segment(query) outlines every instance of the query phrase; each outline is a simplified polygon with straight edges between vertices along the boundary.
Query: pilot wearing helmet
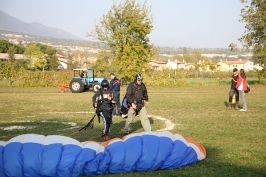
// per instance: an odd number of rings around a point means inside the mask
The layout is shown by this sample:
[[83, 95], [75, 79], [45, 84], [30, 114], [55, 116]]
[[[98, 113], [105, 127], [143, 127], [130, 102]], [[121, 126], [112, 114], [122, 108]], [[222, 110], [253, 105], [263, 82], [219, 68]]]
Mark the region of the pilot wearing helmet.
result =
[[103, 123], [102, 138], [107, 141], [110, 140], [109, 134], [111, 123], [112, 125], [112, 118], [113, 104], [116, 103], [117, 99], [117, 97], [115, 93], [109, 88], [109, 84], [108, 80], [104, 79], [101, 83], [101, 88], [99, 88], [92, 98], [93, 105], [95, 109], [98, 116], [102, 117]]
[[143, 75], [141, 74], [136, 74], [133, 82], [129, 84], [128, 88], [127, 86], [126, 96], [125, 96], [128, 102], [131, 106], [128, 111], [128, 115], [125, 126], [124, 131], [124, 135], [129, 134], [130, 130], [130, 127], [134, 119], [137, 115], [139, 115], [141, 122], [144, 131], [151, 131], [151, 127], [147, 112], [145, 105], [148, 106], [148, 94], [147, 89], [144, 83], [143, 82]]

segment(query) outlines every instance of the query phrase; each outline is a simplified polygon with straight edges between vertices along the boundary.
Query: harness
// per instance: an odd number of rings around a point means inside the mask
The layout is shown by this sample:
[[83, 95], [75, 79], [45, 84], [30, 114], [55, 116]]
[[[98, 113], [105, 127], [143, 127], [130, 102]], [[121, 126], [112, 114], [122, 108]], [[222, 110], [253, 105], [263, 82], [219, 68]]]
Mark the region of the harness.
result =
[[[101, 99], [98, 99], [97, 102], [96, 110], [95, 114], [96, 113], [86, 125], [79, 130], [80, 131], [85, 130], [89, 128], [93, 129], [94, 125], [94, 119], [97, 114], [98, 118], [98, 122], [100, 123], [100, 119], [101, 115], [100, 112], [102, 112], [100, 108], [101, 106], [104, 102], [105, 100], [106, 102], [106, 99], [103, 98], [102, 88], [100, 88], [99, 92], [100, 90]], [[112, 102], [107, 99], [110, 103], [108, 107], [108, 109], [111, 108], [112, 104]], [[93, 106], [95, 106], [94, 103]], [[110, 111], [109, 113], [111, 113]], [[109, 115], [110, 117], [110, 114]]]
[[113, 103], [109, 100], [107, 99], [109, 98], [104, 98], [103, 95], [102, 88], [100, 88], [99, 92], [100, 90], [101, 99], [99, 99], [97, 100], [96, 115], [97, 113], [99, 124], [100, 122], [100, 112], [102, 112], [102, 111], [100, 107], [105, 103], [108, 103], [106, 104], [107, 106], [107, 112], [109, 112], [109, 117], [113, 109]]
[[137, 109], [139, 112], [144, 105], [143, 99], [144, 101], [145, 99], [145, 97], [144, 92], [143, 94], [145, 88], [144, 87], [141, 83], [141, 85], [138, 85], [134, 83], [133, 85], [135, 86], [133, 87], [134, 97], [133, 95], [134, 102], [137, 106]]

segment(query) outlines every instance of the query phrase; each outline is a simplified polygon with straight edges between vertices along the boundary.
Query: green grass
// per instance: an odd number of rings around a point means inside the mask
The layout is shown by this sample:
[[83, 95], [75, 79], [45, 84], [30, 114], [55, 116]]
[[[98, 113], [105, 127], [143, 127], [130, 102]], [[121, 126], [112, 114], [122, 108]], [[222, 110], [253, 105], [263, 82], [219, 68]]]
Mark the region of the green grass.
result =
[[[213, 86], [206, 86], [174, 87], [148, 87], [150, 100], [147, 108], [154, 131], [167, 128], [166, 122], [156, 118], [156, 116], [160, 116], [171, 121], [174, 127], [171, 132], [180, 134], [186, 137], [190, 137], [204, 146], [207, 151], [207, 158], [195, 164], [171, 170], [161, 170], [141, 173], [137, 172], [132, 173], [97, 175], [102, 177], [113, 176], [160, 176], [164, 177], [173, 176], [203, 176], [207, 177], [211, 176], [250, 177], [261, 177], [266, 176], [266, 153], [265, 149], [266, 145], [266, 108], [266, 86], [258, 85], [251, 85], [251, 92], [246, 97], [248, 104], [248, 112], [242, 112], [238, 110], [227, 110], [225, 106], [228, 99], [229, 85]], [[74, 94], [69, 92], [64, 93], [60, 93], [58, 88], [22, 88], [0, 87], [0, 140], [8, 140], [18, 135], [29, 133], [48, 135], [52, 134], [69, 136], [76, 139], [81, 142], [89, 140], [102, 141], [100, 137], [102, 124], [94, 121], [94, 129], [90, 129], [80, 132], [77, 131], [88, 122], [93, 115], [93, 110], [91, 100], [93, 93], [90, 91], [78, 94]], [[123, 137], [123, 128], [126, 121], [119, 117], [115, 117], [111, 129], [110, 137]], [[134, 120], [133, 127], [133, 132], [139, 132], [143, 131], [138, 117]], [[123, 97], [126, 87], [122, 87], [121, 99]], [[13, 129], [5, 130], [13, 126], [20, 126]]]

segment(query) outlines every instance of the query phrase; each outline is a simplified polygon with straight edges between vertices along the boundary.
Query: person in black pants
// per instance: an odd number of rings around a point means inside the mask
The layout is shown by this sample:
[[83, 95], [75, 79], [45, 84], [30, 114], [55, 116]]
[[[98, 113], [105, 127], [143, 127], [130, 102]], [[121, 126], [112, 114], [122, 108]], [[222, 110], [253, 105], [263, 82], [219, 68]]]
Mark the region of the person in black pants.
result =
[[119, 79], [118, 80], [114, 73], [111, 73], [110, 75], [111, 79], [109, 88], [113, 91], [114, 91], [117, 96], [117, 101], [114, 105], [114, 106], [113, 113], [112, 111], [113, 116], [120, 116], [121, 111], [120, 96], [120, 87], [121, 83]]
[[233, 96], [235, 93], [235, 101], [236, 99], [235, 109], [238, 109], [239, 101], [239, 92], [235, 87], [237, 82], [238, 76], [238, 69], [236, 68], [233, 69], [233, 74], [231, 78], [231, 85], [229, 93], [229, 102], [227, 108], [230, 109], [232, 108], [232, 102]]
[[111, 125], [112, 123], [112, 118], [113, 104], [116, 103], [117, 99], [117, 97], [115, 93], [109, 88], [109, 83], [106, 79], [101, 82], [101, 88], [99, 88], [92, 98], [93, 106], [95, 108], [96, 112], [99, 117], [102, 117], [103, 123], [102, 138], [106, 141], [110, 140], [109, 134]]

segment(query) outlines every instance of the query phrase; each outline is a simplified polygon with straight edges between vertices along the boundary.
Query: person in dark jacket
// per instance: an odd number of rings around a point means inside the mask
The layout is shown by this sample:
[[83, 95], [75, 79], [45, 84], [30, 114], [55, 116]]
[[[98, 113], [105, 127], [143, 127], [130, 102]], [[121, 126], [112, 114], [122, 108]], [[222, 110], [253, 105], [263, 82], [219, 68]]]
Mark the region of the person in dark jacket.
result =
[[148, 117], [147, 112], [145, 105], [148, 106], [148, 100], [149, 102], [148, 93], [145, 84], [141, 81], [143, 81], [143, 77], [142, 74], [136, 74], [135, 77], [134, 81], [128, 85], [130, 86], [127, 87], [126, 96], [128, 102], [131, 106], [128, 111], [128, 116], [124, 129], [124, 134], [129, 134], [130, 130], [130, 127], [135, 117], [138, 115], [140, 116], [141, 123], [144, 130], [145, 131], [151, 131], [151, 127], [150, 122]]
[[116, 93], [117, 97], [117, 101], [114, 105], [114, 106], [113, 113], [112, 111], [113, 116], [119, 116], [121, 111], [120, 96], [120, 86], [121, 84], [119, 78], [118, 80], [114, 73], [111, 73], [110, 75], [111, 79], [110, 84], [110, 89], [112, 90]]
[[102, 117], [103, 123], [102, 138], [106, 141], [110, 140], [109, 133], [112, 122], [112, 116], [113, 104], [116, 103], [117, 97], [115, 93], [109, 88], [109, 83], [105, 78], [101, 83], [101, 88], [99, 88], [92, 98], [93, 107], [94, 107], [98, 116]]
[[235, 105], [235, 109], [238, 109], [239, 101], [239, 91], [235, 88], [236, 82], [237, 84], [238, 74], [238, 69], [236, 68], [233, 69], [233, 74], [231, 78], [231, 85], [229, 93], [229, 100], [228, 107], [226, 108], [231, 109], [232, 105], [232, 103], [233, 95], [235, 94], [236, 103]]

